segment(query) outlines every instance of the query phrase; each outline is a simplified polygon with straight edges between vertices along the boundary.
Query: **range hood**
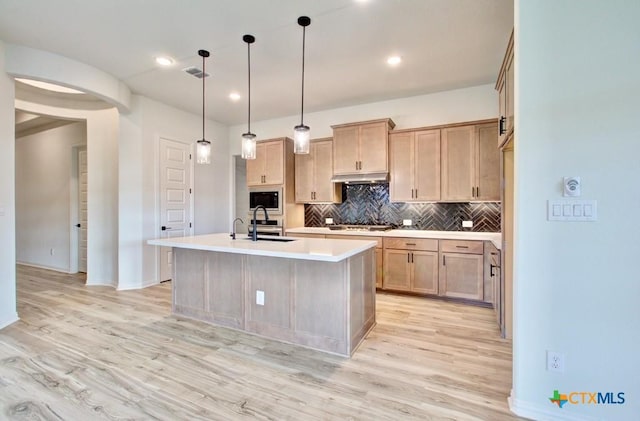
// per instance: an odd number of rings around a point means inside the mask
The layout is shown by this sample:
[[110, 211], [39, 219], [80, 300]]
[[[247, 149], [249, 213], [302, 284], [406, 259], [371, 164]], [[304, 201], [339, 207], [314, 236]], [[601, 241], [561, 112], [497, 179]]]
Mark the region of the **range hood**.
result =
[[379, 172], [377, 173], [348, 174], [340, 175], [334, 175], [331, 181], [334, 183], [344, 183], [361, 184], [365, 184], [383, 182], [387, 182], [389, 176], [387, 172]]

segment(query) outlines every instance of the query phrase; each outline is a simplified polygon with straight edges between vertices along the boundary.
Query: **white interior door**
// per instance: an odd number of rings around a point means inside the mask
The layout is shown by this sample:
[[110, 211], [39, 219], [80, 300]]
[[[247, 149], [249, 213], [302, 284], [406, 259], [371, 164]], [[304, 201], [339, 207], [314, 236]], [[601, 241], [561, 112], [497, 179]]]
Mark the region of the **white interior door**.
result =
[[78, 208], [78, 271], [86, 273], [87, 269], [87, 244], [88, 222], [88, 209], [87, 205], [88, 189], [88, 176], [87, 153], [86, 147], [78, 150]]
[[[191, 235], [191, 223], [190, 219], [191, 211], [191, 164], [190, 145], [160, 137], [160, 238], [181, 237]], [[171, 279], [172, 275], [172, 253], [170, 247], [162, 247], [160, 261], [160, 281]]]

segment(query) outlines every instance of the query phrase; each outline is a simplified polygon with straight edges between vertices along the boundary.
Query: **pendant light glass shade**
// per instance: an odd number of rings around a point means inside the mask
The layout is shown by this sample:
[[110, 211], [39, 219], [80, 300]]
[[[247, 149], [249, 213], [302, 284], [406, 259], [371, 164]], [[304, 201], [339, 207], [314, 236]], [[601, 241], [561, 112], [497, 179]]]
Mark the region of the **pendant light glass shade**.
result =
[[202, 58], [202, 132], [202, 138], [197, 141], [196, 150], [196, 162], [199, 164], [211, 164], [211, 142], [205, 139], [205, 80], [206, 76], [205, 67], [205, 58], [211, 54], [205, 50], [199, 50], [198, 53]]
[[244, 133], [242, 136], [242, 153], [241, 155], [243, 159], [256, 159], [256, 135], [252, 133]]
[[250, 129], [251, 113], [251, 78], [250, 45], [255, 42], [255, 37], [251, 35], [243, 35], [243, 41], [247, 43], [248, 65], [248, 103], [247, 124], [248, 128], [246, 133], [242, 134], [242, 142], [241, 157], [244, 159], [256, 159], [256, 135], [252, 133]]
[[204, 139], [197, 140], [196, 159], [197, 164], [211, 164], [211, 142]]
[[310, 130], [309, 126], [305, 125], [303, 121], [304, 111], [304, 73], [305, 55], [306, 27], [310, 25], [311, 21], [309, 17], [305, 16], [298, 17], [298, 23], [303, 29], [302, 67], [302, 79], [301, 102], [301, 120], [300, 124], [294, 127], [294, 154], [308, 154], [310, 147]]
[[310, 149], [310, 128], [305, 125], [299, 125], [294, 127], [294, 154], [308, 154]]

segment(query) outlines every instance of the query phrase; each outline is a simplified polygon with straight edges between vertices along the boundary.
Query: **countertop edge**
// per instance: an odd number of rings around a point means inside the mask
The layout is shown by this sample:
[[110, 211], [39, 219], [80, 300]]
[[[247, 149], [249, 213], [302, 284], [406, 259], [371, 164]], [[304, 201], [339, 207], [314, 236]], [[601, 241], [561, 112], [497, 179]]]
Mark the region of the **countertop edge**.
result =
[[337, 235], [369, 236], [374, 237], [402, 237], [432, 239], [439, 239], [485, 241], [490, 241], [500, 251], [502, 247], [502, 234], [499, 232], [478, 232], [456, 231], [440, 231], [418, 230], [408, 230], [396, 229], [385, 231], [360, 231], [338, 230], [332, 230], [326, 227], [298, 227], [286, 229], [286, 233]]

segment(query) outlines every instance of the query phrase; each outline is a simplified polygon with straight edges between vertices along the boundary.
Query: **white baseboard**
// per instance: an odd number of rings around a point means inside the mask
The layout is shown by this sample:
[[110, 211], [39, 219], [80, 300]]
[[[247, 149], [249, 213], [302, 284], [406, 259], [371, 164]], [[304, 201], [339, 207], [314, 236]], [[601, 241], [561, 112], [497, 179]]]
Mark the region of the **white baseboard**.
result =
[[543, 421], [595, 421], [599, 419], [597, 418], [590, 417], [583, 414], [578, 414], [569, 411], [565, 408], [561, 408], [534, 403], [517, 399], [513, 397], [513, 390], [508, 400], [510, 410], [518, 416], [534, 420]]
[[1, 320], [0, 321], [0, 329], [2, 329], [18, 321], [19, 319], [17, 313], [15, 314], [10, 316], [5, 319]]
[[159, 284], [158, 282], [154, 280], [150, 280], [140, 284], [118, 285], [117, 290], [120, 291], [133, 290], [142, 289], [154, 286]]
[[16, 264], [24, 266], [36, 268], [41, 269], [49, 270], [61, 273], [69, 274], [73, 274], [73, 272], [71, 272], [67, 269], [60, 268], [43, 265], [41, 265], [30, 263], [19, 261], [17, 261]]

